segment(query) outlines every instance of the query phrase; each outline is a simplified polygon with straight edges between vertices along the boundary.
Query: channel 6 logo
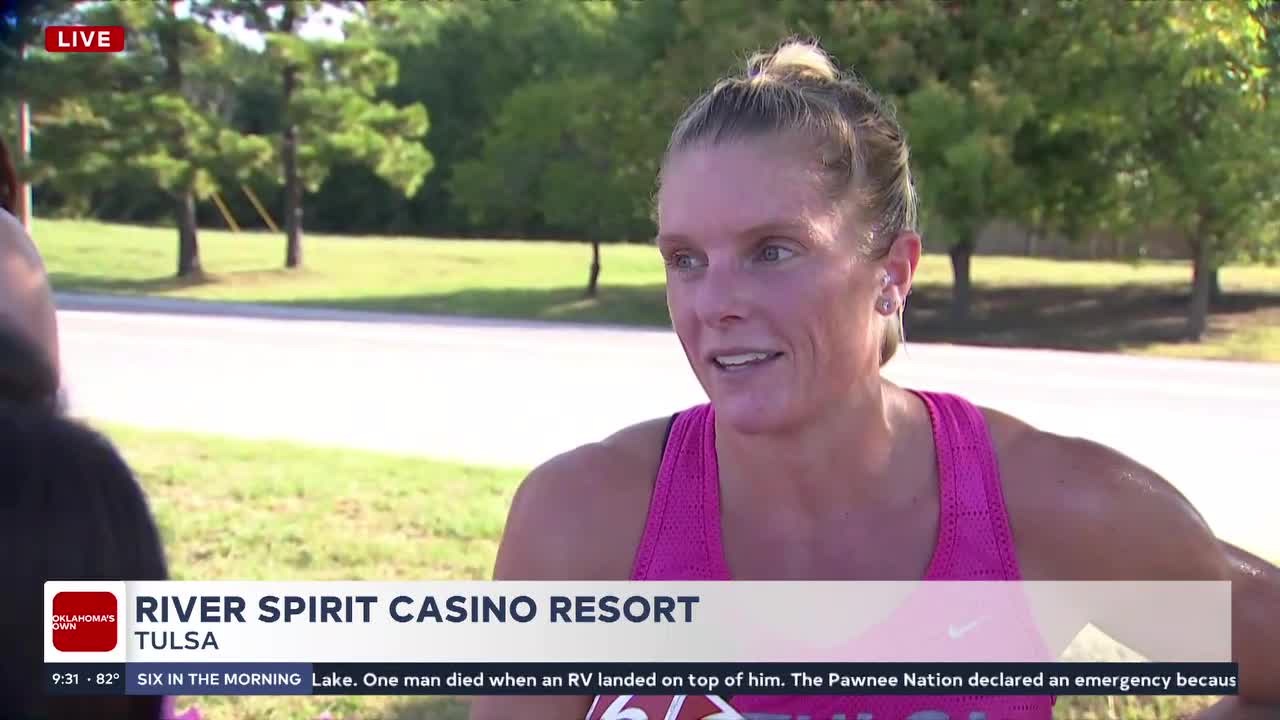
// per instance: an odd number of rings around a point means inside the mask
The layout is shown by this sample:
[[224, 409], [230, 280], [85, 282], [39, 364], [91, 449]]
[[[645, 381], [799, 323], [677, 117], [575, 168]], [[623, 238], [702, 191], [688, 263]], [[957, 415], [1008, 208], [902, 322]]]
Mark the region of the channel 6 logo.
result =
[[114, 593], [101, 591], [63, 591], [54, 595], [52, 602], [52, 643], [59, 652], [108, 652], [115, 649], [117, 642], [117, 600]]
[[745, 720], [744, 716], [740, 714], [721, 698], [713, 695], [690, 696], [680, 695], [597, 695], [589, 711], [586, 720]]

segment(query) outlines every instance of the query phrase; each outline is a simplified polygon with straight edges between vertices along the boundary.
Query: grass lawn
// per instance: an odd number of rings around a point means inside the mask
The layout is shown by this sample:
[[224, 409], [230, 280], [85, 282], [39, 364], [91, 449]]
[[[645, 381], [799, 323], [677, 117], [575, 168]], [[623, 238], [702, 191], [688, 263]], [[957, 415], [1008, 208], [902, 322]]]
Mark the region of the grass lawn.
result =
[[[601, 292], [595, 300], [582, 297], [590, 251], [583, 243], [441, 240], [307, 236], [303, 271], [282, 270], [283, 239], [276, 235], [206, 231], [201, 235], [205, 279], [184, 282], [173, 278], [176, 237], [173, 229], [40, 219], [35, 231], [57, 289], [152, 295], [304, 306], [646, 325], [667, 324], [662, 267], [655, 250], [645, 245], [605, 246]], [[947, 257], [934, 253], [923, 259], [907, 319], [908, 339], [919, 341], [1038, 347], [1280, 362], [1280, 268], [1228, 267], [1220, 272], [1225, 297], [1215, 310], [1206, 341], [1194, 344], [1181, 341], [1190, 266], [1177, 262], [1117, 263], [980, 256], [974, 262], [975, 297], [972, 321], [960, 327], [949, 321], [950, 267]]]
[[[140, 476], [159, 521], [174, 579], [279, 580], [388, 580], [481, 579], [488, 577], [511, 495], [522, 472], [470, 467], [429, 461], [268, 442], [250, 442], [184, 434], [144, 432], [102, 424]], [[203, 697], [178, 699], [180, 708], [197, 703], [207, 720], [309, 720], [328, 710], [336, 720], [415, 720], [425, 718], [464, 719], [466, 703], [450, 698], [413, 698]]]
[[[484, 468], [342, 450], [321, 449], [276, 442], [244, 441], [174, 433], [147, 432], [102, 424], [141, 477], [162, 528], [175, 580], [484, 579], [489, 572], [509, 500], [522, 474], [521, 470]], [[203, 697], [179, 699], [179, 709], [198, 704], [207, 720], [309, 720], [326, 711], [336, 720], [460, 720], [466, 716], [466, 699], [446, 697], [258, 698]], [[1055, 716], [1061, 720], [1154, 720], [1174, 717], [1208, 703], [1206, 698], [1062, 698]]]
[[[34, 231], [56, 289], [354, 309], [661, 326], [668, 324], [663, 287], [664, 273], [656, 251], [647, 245], [609, 245], [602, 249], [601, 291], [596, 299], [583, 298], [591, 247], [582, 243], [443, 240], [306, 236], [303, 270], [283, 271], [283, 236], [206, 230], [200, 235], [205, 279], [177, 282], [175, 230], [39, 218]], [[975, 290], [972, 321], [958, 327], [948, 319], [952, 274], [947, 256], [931, 252], [922, 261], [906, 319], [908, 340], [1280, 362], [1280, 267], [1227, 267], [1219, 273], [1225, 296], [1214, 310], [1206, 339], [1199, 344], [1181, 341], [1191, 272], [1188, 263], [1152, 261], [1140, 264], [978, 256], [972, 265]]]

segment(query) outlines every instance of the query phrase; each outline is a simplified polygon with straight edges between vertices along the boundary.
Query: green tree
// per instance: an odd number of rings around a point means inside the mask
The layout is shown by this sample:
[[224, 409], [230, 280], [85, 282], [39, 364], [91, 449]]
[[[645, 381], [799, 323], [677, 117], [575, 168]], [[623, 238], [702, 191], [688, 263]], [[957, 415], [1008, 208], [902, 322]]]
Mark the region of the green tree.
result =
[[617, 14], [629, 12], [627, 4], [533, 1], [527, 2], [473, 3], [400, 3], [370, 4], [370, 31], [378, 45], [395, 58], [401, 67], [398, 82], [383, 94], [394, 103], [422, 101], [430, 108], [448, 108], [434, 119], [426, 143], [438, 165], [406, 208], [387, 208], [383, 214], [396, 216], [399, 227], [421, 232], [497, 236], [537, 236], [549, 232], [540, 214], [510, 207], [504, 209], [497, 198], [483, 213], [477, 213], [473, 199], [457, 195], [454, 175], [461, 164], [482, 156], [484, 143], [512, 95], [527, 84], [553, 80], [577, 69], [598, 70], [612, 67], [617, 56], [630, 53], [628, 39], [613, 37], [613, 46], [605, 47], [604, 33]]
[[481, 223], [490, 212], [516, 218], [536, 215], [548, 228], [570, 235], [585, 235], [592, 245], [592, 257], [585, 295], [595, 297], [601, 270], [600, 241], [621, 240], [646, 233], [649, 219], [648, 200], [653, 180], [653, 161], [659, 149], [646, 144], [646, 135], [637, 131], [638, 96], [607, 75], [597, 74], [531, 83], [514, 92], [485, 136], [480, 156], [457, 165], [451, 189]]
[[337, 162], [353, 162], [370, 168], [378, 177], [406, 197], [413, 195], [433, 167], [434, 159], [421, 142], [428, 129], [427, 109], [417, 102], [400, 106], [378, 98], [379, 91], [396, 84], [399, 70], [396, 60], [368, 40], [368, 34], [356, 33], [341, 42], [304, 37], [299, 33], [310, 21], [337, 15], [356, 16], [348, 22], [362, 22], [364, 3], [331, 0], [207, 0], [195, 8], [204, 19], [243, 23], [245, 28], [263, 34], [266, 48], [261, 58], [278, 73], [280, 92], [280, 177], [285, 187], [286, 268], [302, 266], [303, 192], [316, 192]]
[[1134, 211], [1155, 222], [1180, 229], [1187, 241], [1187, 251], [1192, 260], [1192, 279], [1186, 329], [1188, 339], [1199, 340], [1205, 332], [1218, 269], [1227, 263], [1275, 257], [1280, 239], [1275, 217], [1280, 209], [1280, 154], [1273, 139], [1280, 136], [1280, 108], [1267, 99], [1273, 84], [1270, 73], [1274, 58], [1274, 18], [1237, 4], [1184, 4], [1127, 6], [1128, 16], [1110, 17], [1108, 21], [1124, 20], [1126, 45], [1111, 73], [1143, 91], [1142, 99], [1106, 94], [1112, 118], [1123, 118], [1134, 142], [1124, 174]]
[[1036, 204], [1027, 197], [1029, 169], [1017, 152], [1017, 140], [1036, 119], [1034, 91], [1022, 85], [1015, 70], [1023, 64], [1034, 45], [1021, 16], [1027, 3], [1010, 0], [980, 3], [938, 3], [927, 0], [906, 0], [890, 4], [866, 3], [839, 4], [833, 14], [833, 50], [897, 106], [911, 146], [921, 200], [921, 221], [926, 239], [947, 246], [953, 272], [952, 318], [963, 323], [970, 317], [972, 298], [971, 269], [980, 230], [992, 219], [1017, 219]]
[[[457, 162], [447, 187], [456, 202], [467, 209], [469, 223], [510, 228], [535, 227], [560, 235], [589, 239], [592, 251], [585, 294], [595, 296], [602, 268], [601, 243], [652, 236], [653, 228], [651, 196], [670, 130], [686, 104], [732, 65], [744, 46], [773, 44], [784, 31], [783, 14], [797, 2], [755, 2], [747, 12], [704, 0], [665, 1], [611, 6], [567, 6], [552, 13], [550, 4], [532, 5], [530, 26], [558, 28], [561, 32], [558, 48], [548, 48], [548, 59], [496, 106], [473, 155]], [[709, 67], [704, 57], [718, 53], [725, 64]]]
[[663, 87], [662, 76], [651, 72], [675, 37], [665, 17], [675, 7], [668, 2], [576, 10], [570, 18], [561, 17], [568, 37], [559, 54], [561, 64], [518, 87], [501, 103], [480, 137], [480, 145], [474, 156], [457, 162], [447, 187], [457, 203], [468, 211], [468, 221], [478, 225], [502, 224], [507, 227], [537, 227], [557, 235], [588, 239], [593, 250], [585, 289], [588, 297], [596, 295], [602, 267], [601, 243], [652, 236], [651, 198], [658, 166], [674, 114], [666, 118], [653, 102]]
[[905, 109], [918, 167], [925, 233], [948, 244], [953, 273], [952, 318], [959, 323], [969, 320], [972, 290], [971, 265], [980, 229], [993, 218], [1017, 216], [1025, 201], [1027, 170], [1016, 163], [1014, 138], [1030, 115], [1030, 100], [1026, 94], [1007, 86], [999, 72], [988, 68], [975, 69], [970, 81], [974, 92], [962, 92], [953, 85], [937, 79], [927, 82], [905, 100]]
[[148, 0], [128, 3], [88, 5], [80, 9], [77, 24], [125, 25], [128, 50], [118, 56], [52, 55], [34, 51], [24, 64], [17, 88], [31, 100], [40, 128], [40, 141], [33, 150], [32, 180], [50, 182], [67, 191], [84, 193], [121, 184], [156, 188], [168, 195], [179, 233], [177, 273], [180, 278], [202, 273], [195, 204], [218, 190], [220, 178], [241, 178], [270, 159], [270, 147], [265, 140], [236, 132], [226, 123], [219, 73], [226, 42], [191, 18], [180, 16], [173, 1]]
[[1131, 97], [1133, 90], [1126, 79], [1111, 72], [1125, 41], [1114, 36], [1125, 24], [1107, 21], [1107, 17], [1119, 17], [1130, 12], [1117, 4], [1062, 4], [1030, 1], [1018, 16], [1016, 38], [1031, 43], [1018, 51], [1026, 60], [1011, 68], [1019, 87], [1032, 89], [1033, 113], [1014, 136], [1013, 160], [1024, 172], [1025, 187], [1019, 194], [1022, 203], [1013, 218], [1027, 225], [1029, 242], [1038, 235], [1058, 234], [1076, 242], [1098, 232], [1122, 239], [1137, 231], [1139, 217], [1125, 196], [1130, 158], [1135, 144], [1127, 120], [1108, 111], [1098, 97]]
[[[1071, 226], [1138, 234], [1153, 227], [1173, 227], [1187, 238], [1187, 253], [1192, 259], [1192, 281], [1186, 335], [1197, 340], [1205, 331], [1211, 300], [1220, 294], [1217, 271], [1225, 262], [1263, 258], [1275, 253], [1278, 165], [1274, 144], [1264, 139], [1280, 132], [1275, 107], [1266, 101], [1275, 56], [1274, 16], [1268, 16], [1266, 4], [1253, 1], [1253, 8], [1217, 3], [1031, 3], [1041, 28], [1037, 59], [1018, 70], [1025, 86], [1036, 87], [1040, 123], [1024, 150], [1035, 157], [1034, 175], [1038, 198], [1055, 200], [1054, 212]], [[1053, 150], [1059, 142], [1072, 142], [1078, 149], [1074, 155]]]

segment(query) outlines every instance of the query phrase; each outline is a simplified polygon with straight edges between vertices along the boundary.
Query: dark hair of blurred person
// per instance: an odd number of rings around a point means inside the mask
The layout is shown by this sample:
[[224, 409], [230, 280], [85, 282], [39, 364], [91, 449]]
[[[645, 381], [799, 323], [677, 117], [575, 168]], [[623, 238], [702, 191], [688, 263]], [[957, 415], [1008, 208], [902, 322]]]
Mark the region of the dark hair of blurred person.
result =
[[59, 410], [59, 378], [44, 349], [24, 333], [0, 322], [0, 401], [28, 407], [40, 407], [55, 411]]
[[63, 720], [118, 718], [130, 720], [160, 720], [163, 697], [48, 697], [43, 667], [44, 635], [44, 583], [49, 580], [164, 580], [168, 574], [160, 535], [143, 492], [132, 471], [110, 441], [86, 425], [69, 418], [47, 401], [51, 375], [39, 352], [16, 330], [0, 325], [0, 367], [5, 368], [0, 384], [0, 549], [6, 564], [6, 586], [0, 594], [0, 707], [0, 717]]
[[15, 166], [7, 145], [0, 138], [0, 207], [10, 213], [14, 213], [20, 188]]

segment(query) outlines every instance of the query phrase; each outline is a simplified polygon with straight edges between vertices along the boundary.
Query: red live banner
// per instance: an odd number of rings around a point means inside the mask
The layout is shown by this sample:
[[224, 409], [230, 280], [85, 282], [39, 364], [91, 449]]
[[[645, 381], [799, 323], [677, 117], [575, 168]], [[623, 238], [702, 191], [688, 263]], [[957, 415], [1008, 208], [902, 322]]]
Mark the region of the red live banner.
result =
[[45, 50], [49, 52], [72, 52], [111, 53], [120, 52], [125, 49], [125, 28], [121, 26], [48, 26], [45, 31]]

